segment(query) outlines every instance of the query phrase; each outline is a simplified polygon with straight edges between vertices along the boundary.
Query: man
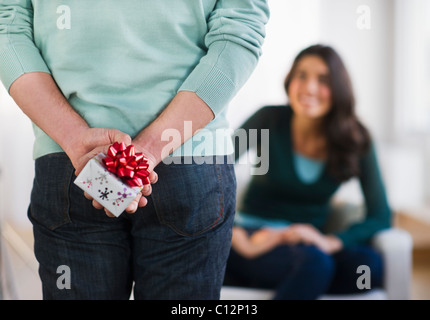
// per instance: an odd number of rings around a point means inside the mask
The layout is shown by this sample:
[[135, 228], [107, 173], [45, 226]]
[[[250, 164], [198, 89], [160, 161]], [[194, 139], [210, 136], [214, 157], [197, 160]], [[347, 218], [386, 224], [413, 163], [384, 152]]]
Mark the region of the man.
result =
[[[269, 13], [267, 0], [166, 0], [88, 1], [0, 0], [0, 78], [19, 107], [33, 121], [36, 140], [34, 145], [35, 177], [28, 215], [34, 226], [35, 254], [39, 260], [44, 299], [128, 299], [133, 285], [135, 299], [218, 299], [230, 244], [232, 220], [235, 204], [235, 181], [233, 167], [225, 159], [232, 151], [232, 146], [200, 137], [202, 131], [214, 133], [227, 128], [226, 111], [228, 103], [246, 81], [256, 65], [260, 55]], [[75, 176], [92, 157], [117, 141], [132, 144], [150, 160], [150, 183], [118, 219], [111, 219], [108, 210], [104, 216], [96, 199], [89, 201], [73, 183]], [[67, 266], [71, 276], [70, 287], [57, 286], [59, 266]], [[206, 159], [213, 159], [202, 164], [195, 162], [196, 151]], [[181, 160], [169, 165], [163, 161], [167, 157]], [[177, 138], [165, 134], [172, 131], [178, 133]]]

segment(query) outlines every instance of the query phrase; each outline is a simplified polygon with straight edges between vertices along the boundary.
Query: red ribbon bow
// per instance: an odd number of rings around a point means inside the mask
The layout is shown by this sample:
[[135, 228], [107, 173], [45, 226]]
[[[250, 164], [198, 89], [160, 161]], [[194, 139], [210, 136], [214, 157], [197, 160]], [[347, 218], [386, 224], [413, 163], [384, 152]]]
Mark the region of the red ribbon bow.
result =
[[148, 168], [148, 159], [141, 153], [135, 153], [135, 149], [133, 145], [126, 147], [125, 143], [120, 143], [116, 142], [109, 147], [107, 156], [103, 159], [103, 163], [107, 166], [107, 170], [115, 174], [130, 186], [133, 187], [143, 187], [143, 185], [150, 184]]

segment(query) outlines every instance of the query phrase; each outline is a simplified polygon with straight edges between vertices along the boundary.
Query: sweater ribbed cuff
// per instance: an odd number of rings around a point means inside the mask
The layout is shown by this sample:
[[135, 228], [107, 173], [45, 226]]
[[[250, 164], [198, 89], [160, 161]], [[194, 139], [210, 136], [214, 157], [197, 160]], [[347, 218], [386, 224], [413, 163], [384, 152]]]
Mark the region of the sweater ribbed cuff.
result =
[[232, 81], [220, 70], [218, 68], [211, 65], [203, 64], [199, 64], [199, 75], [205, 74], [204, 78], [193, 76], [189, 77], [186, 82], [178, 91], [191, 91], [196, 93], [212, 110], [215, 115], [219, 114], [228, 103], [236, 91], [236, 87]]
[[29, 46], [16, 44], [17, 45], [2, 48], [0, 52], [0, 79], [7, 90], [9, 91], [10, 87], [14, 81], [24, 73], [35, 72], [43, 72], [50, 73], [50, 72], [39, 52], [37, 48]]

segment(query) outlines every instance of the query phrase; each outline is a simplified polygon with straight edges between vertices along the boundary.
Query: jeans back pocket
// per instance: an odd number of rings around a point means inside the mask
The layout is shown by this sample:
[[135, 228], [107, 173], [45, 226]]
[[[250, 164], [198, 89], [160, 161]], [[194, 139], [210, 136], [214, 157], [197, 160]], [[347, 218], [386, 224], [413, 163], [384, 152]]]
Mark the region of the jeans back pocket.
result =
[[70, 206], [69, 195], [70, 187], [74, 178], [74, 169], [69, 159], [65, 153], [57, 153], [44, 156], [35, 160], [35, 174], [31, 196], [31, 201], [28, 215], [30, 220], [53, 230], [69, 222], [70, 222], [69, 211], [69, 204]]
[[153, 185], [153, 191], [152, 195], [156, 212], [160, 222], [167, 225], [180, 235], [187, 236], [195, 236], [203, 233], [215, 227], [224, 221], [225, 215], [224, 209], [225, 203], [225, 197], [235, 197], [235, 186], [231, 185], [235, 183], [234, 175], [226, 175], [223, 166], [228, 166], [224, 164], [173, 164], [167, 165], [160, 163], [155, 170], [159, 176], [158, 182]]

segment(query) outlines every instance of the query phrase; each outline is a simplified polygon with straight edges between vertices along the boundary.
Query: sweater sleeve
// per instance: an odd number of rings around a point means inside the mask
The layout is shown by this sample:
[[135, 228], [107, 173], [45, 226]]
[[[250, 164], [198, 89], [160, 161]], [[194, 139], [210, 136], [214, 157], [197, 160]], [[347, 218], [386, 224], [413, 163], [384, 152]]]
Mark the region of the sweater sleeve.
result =
[[2, 0], [0, 3], [0, 78], [5, 88], [9, 91], [11, 84], [20, 76], [25, 73], [32, 72], [44, 72], [49, 73], [49, 70], [38, 49], [34, 43], [33, 34], [33, 10], [31, 0]]
[[269, 11], [267, 0], [218, 0], [216, 5], [208, 20], [208, 32], [205, 38], [205, 44], [207, 48], [207, 52], [181, 86], [179, 91], [191, 91], [196, 93], [212, 110], [215, 116], [219, 114], [247, 80], [255, 68], [262, 51], [262, 47], [265, 36], [265, 25], [269, 18]]
[[391, 210], [389, 206], [385, 189], [378, 164], [375, 147], [373, 145], [368, 153], [361, 161], [361, 170], [360, 183], [364, 198], [366, 214], [364, 220], [351, 226], [346, 230], [341, 232], [338, 234], [345, 246], [368, 243], [374, 234], [379, 231], [390, 227], [391, 223]]

